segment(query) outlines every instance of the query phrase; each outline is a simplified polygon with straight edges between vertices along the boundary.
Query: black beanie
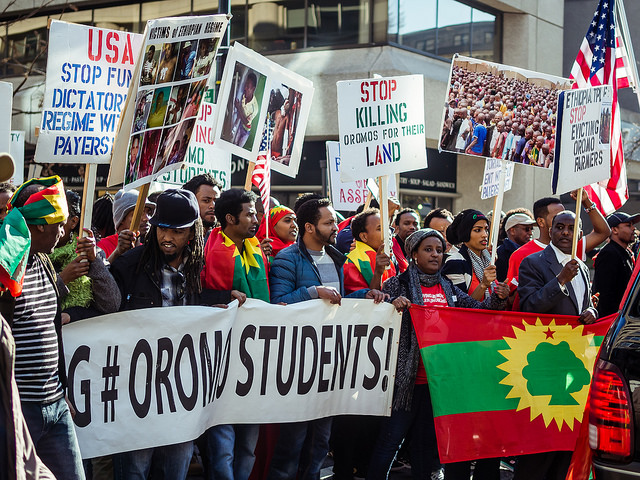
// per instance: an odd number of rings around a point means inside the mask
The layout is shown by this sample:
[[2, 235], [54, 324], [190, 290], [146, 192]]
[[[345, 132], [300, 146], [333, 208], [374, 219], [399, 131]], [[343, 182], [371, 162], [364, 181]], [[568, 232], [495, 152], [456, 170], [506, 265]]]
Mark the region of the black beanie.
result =
[[467, 209], [460, 212], [454, 219], [452, 223], [446, 230], [446, 236], [449, 243], [456, 245], [469, 241], [471, 232], [475, 223], [481, 220], [486, 220], [488, 224], [490, 223], [486, 216], [480, 211], [472, 209]]

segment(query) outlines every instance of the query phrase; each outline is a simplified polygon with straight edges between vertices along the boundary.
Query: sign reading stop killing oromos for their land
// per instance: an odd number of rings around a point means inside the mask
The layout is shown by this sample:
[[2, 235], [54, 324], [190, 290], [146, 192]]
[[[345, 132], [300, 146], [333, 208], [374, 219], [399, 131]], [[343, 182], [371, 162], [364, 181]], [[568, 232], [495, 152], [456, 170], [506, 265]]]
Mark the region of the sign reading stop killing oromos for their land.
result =
[[612, 90], [610, 85], [563, 91], [559, 94], [557, 127], [553, 182], [553, 192], [564, 193], [609, 178], [610, 174], [610, 155], [612, 104]]
[[344, 81], [337, 82], [337, 89], [341, 160], [341, 180], [352, 181], [420, 169], [427, 167], [424, 110], [423, 75], [404, 76]]

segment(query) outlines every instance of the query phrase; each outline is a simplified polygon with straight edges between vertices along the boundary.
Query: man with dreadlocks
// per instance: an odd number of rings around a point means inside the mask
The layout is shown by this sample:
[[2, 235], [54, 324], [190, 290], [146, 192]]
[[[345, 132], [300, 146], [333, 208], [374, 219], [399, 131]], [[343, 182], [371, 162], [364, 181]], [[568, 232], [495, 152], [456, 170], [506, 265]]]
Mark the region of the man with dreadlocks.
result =
[[[121, 292], [121, 311], [152, 307], [204, 304], [199, 274], [203, 265], [203, 227], [199, 215], [198, 201], [192, 192], [180, 189], [170, 189], [162, 193], [157, 199], [156, 213], [150, 220], [151, 227], [144, 244], [131, 250], [118, 258], [111, 266], [111, 271]], [[193, 441], [178, 444], [121, 453], [114, 456], [114, 476], [116, 480], [128, 478], [146, 478], [151, 471], [153, 478], [182, 479], [186, 477], [193, 450]]]

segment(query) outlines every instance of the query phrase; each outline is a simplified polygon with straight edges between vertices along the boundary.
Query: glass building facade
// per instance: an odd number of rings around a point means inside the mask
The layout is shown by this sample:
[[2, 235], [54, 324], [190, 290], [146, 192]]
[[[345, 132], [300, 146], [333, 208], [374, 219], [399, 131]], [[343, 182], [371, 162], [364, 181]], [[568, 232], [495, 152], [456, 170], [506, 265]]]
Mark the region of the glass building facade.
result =
[[[499, 14], [456, 0], [322, 0], [314, 2], [309, 0], [230, 0], [229, 5], [231, 14], [230, 35], [231, 42], [238, 41], [261, 53], [280, 53], [303, 49], [336, 48], [389, 44], [448, 59], [455, 53], [496, 61], [500, 60]], [[23, 76], [29, 67], [33, 73], [44, 73], [46, 62], [47, 26], [49, 18], [105, 28], [137, 32], [142, 32], [147, 19], [172, 16], [218, 13], [220, 4], [215, 0], [162, 0], [146, 2], [129, 2], [113, 7], [114, 2], [94, 2], [80, 3], [73, 7], [66, 5], [56, 9], [13, 14], [5, 13], [0, 19], [0, 51], [3, 59], [0, 63], [0, 76], [7, 77]]]

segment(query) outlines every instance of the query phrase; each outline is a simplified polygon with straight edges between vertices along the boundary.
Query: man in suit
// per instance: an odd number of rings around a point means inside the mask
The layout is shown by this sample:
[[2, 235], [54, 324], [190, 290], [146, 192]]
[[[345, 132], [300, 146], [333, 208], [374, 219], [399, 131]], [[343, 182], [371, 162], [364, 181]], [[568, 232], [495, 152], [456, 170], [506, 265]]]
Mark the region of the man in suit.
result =
[[[588, 269], [582, 261], [571, 257], [575, 220], [574, 213], [566, 210], [558, 213], [553, 219], [550, 231], [551, 242], [544, 250], [526, 257], [520, 266], [518, 291], [521, 310], [527, 312], [546, 313], [579, 316], [578, 320], [585, 324], [595, 323], [598, 313], [592, 305]], [[555, 451], [522, 456], [518, 458], [514, 480], [564, 480], [567, 474], [572, 451]]]

